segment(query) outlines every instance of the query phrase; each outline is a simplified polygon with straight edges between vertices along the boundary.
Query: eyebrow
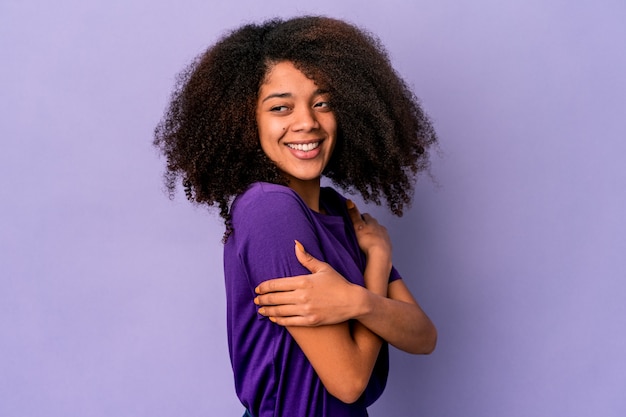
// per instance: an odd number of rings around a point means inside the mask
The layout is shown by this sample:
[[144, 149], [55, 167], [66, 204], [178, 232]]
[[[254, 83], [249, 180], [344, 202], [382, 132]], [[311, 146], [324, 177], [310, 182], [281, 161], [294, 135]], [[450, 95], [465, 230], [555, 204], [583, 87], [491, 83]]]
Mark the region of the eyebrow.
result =
[[[263, 98], [262, 102], [264, 102], [270, 99], [275, 98], [289, 98], [293, 96], [291, 93], [284, 92], [286, 93], [274, 93], [269, 95], [264, 98]], [[321, 95], [326, 94], [329, 92], [326, 90], [319, 89], [314, 92], [314, 96], [318, 96]]]
[[275, 93], [267, 96], [261, 101], [264, 102], [270, 99], [275, 98], [287, 98], [292, 96], [292, 94], [290, 93]]

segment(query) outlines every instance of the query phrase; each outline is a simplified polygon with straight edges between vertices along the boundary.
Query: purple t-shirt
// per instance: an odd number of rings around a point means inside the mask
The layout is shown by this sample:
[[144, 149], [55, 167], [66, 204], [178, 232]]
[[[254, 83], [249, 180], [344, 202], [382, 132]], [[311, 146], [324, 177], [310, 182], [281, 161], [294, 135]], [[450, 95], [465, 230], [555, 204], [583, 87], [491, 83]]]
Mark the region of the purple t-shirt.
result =
[[[385, 387], [388, 371], [388, 346], [384, 343], [365, 393], [354, 404], [345, 404], [328, 393], [308, 360], [287, 329], [258, 314], [254, 302], [254, 288], [267, 279], [311, 273], [297, 261], [294, 250], [294, 240], [300, 241], [308, 252], [318, 259], [327, 262], [349, 281], [363, 286], [364, 256], [360, 250], [345, 204], [345, 199], [330, 188], [322, 188], [320, 203], [327, 214], [320, 214], [309, 209], [300, 197], [288, 187], [266, 183], [255, 183], [236, 199], [231, 209], [233, 230], [224, 248], [224, 266], [227, 297], [227, 314], [228, 342], [237, 395], [242, 403], [254, 417], [322, 417], [367, 416], [366, 408], [380, 396]], [[400, 278], [397, 271], [392, 269], [390, 281]]]

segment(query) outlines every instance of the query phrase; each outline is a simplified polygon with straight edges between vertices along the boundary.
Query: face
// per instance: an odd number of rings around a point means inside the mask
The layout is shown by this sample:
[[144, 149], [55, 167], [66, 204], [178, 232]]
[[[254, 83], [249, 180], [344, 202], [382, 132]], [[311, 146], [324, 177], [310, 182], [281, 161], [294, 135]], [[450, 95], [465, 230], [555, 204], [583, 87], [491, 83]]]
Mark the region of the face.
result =
[[336, 142], [336, 123], [335, 116], [329, 103], [329, 96], [290, 62], [279, 62], [269, 70], [260, 89], [256, 112], [256, 116], [261, 147], [265, 153], [287, 177], [292, 188], [302, 187], [311, 184], [319, 186], [319, 179], [331, 156]]

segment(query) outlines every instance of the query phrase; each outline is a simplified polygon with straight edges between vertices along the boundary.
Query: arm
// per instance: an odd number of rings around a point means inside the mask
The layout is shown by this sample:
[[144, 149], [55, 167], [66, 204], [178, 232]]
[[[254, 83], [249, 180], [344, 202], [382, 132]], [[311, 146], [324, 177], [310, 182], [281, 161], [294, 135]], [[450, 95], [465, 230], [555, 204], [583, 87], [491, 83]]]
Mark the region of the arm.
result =
[[[355, 402], [361, 395], [365, 389], [369, 380], [382, 343], [381, 339], [359, 322], [354, 322], [351, 329], [348, 321], [338, 324], [315, 327], [286, 326], [288, 330], [306, 355], [327, 390], [334, 396], [347, 403]], [[349, 283], [327, 264], [319, 261], [304, 251], [301, 245], [296, 245], [296, 255], [300, 262], [316, 274], [316, 279], [321, 279], [325, 275], [338, 276], [350, 286], [359, 287]]]
[[[315, 276], [304, 276], [266, 281], [259, 288], [261, 294], [274, 292], [271, 302], [266, 298], [257, 298], [257, 302], [264, 306], [259, 312], [272, 318], [276, 323], [287, 326], [316, 326], [338, 323], [351, 319], [355, 319], [394, 346], [409, 353], [421, 353], [426, 354], [432, 352], [436, 344], [437, 334], [435, 327], [420, 307], [402, 280], [396, 280], [388, 285], [379, 277], [386, 268], [380, 265], [391, 265], [390, 256], [391, 246], [385, 229], [370, 216], [366, 214], [362, 217], [354, 205], [349, 206], [349, 211], [360, 246], [367, 256], [366, 287], [342, 285], [342, 281], [347, 282], [338, 274], [332, 278], [327, 275], [322, 280]], [[378, 279], [374, 271], [374, 264], [379, 266]]]
[[[365, 301], [360, 304], [361, 310], [355, 312], [355, 318], [389, 343], [399, 349], [407, 352], [417, 354], [421, 353], [426, 354], [431, 353], [435, 347], [437, 335], [435, 327], [420, 307], [402, 280], [397, 280], [390, 283], [386, 294], [382, 294], [372, 291], [366, 280], [366, 288], [371, 291], [364, 291]], [[391, 243], [386, 229], [373, 218], [367, 214], [361, 216], [357, 208], [350, 202], [348, 206], [350, 216], [353, 223], [359, 244], [367, 259], [367, 265], [388, 261], [391, 266], [391, 247]]]
[[[337, 275], [333, 269], [318, 261], [322, 255], [319, 238], [309, 218], [308, 210], [299, 199], [287, 192], [278, 192], [279, 187], [272, 185], [256, 185], [235, 203], [233, 211], [234, 232], [229, 243], [236, 248], [241, 263], [246, 266], [246, 277], [251, 285], [251, 295], [266, 276], [281, 276], [285, 277], [303, 275], [303, 279], [311, 276], [302, 264], [315, 268], [316, 275], [320, 280]], [[367, 385], [378, 356], [382, 341], [364, 326], [355, 321], [317, 327], [286, 327], [304, 353], [325, 387], [332, 395], [345, 402], [354, 402], [359, 398]], [[335, 280], [335, 288], [341, 291], [353, 285], [342, 278]], [[304, 243], [309, 254], [299, 250], [293, 256], [295, 238]], [[263, 320], [268, 328], [275, 326], [267, 320]], [[281, 293], [267, 294], [270, 299]], [[262, 350], [268, 347], [258, 346]]]
[[417, 303], [402, 280], [396, 280], [389, 285], [388, 297], [381, 297], [371, 292], [366, 292], [365, 296], [367, 300], [364, 304], [365, 308], [355, 318], [368, 328], [395, 347], [406, 352], [416, 354], [429, 354], [434, 350], [437, 338], [437, 332], [435, 327]]
[[[437, 338], [437, 332], [435, 327], [416, 301], [402, 280], [397, 280], [389, 284], [387, 297], [364, 288], [349, 283], [335, 271], [331, 274], [327, 272], [323, 275], [312, 269], [313, 275], [294, 277], [267, 281], [259, 286], [259, 292], [269, 296], [257, 297], [256, 303], [264, 306], [258, 311], [278, 324], [291, 327], [298, 326], [320, 326], [344, 321], [354, 318], [393, 346], [409, 353], [418, 354], [429, 354], [434, 350]], [[341, 290], [334, 290], [335, 287], [341, 287]], [[346, 283], [336, 284], [339, 280]]]

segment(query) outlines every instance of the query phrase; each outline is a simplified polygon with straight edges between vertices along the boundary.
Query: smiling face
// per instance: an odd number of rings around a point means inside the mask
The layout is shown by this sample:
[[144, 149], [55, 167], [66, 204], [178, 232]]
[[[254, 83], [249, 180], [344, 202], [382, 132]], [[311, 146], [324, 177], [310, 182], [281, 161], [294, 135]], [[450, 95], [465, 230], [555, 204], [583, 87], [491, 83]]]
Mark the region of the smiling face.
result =
[[329, 96], [290, 62], [279, 62], [269, 69], [259, 91], [256, 113], [258, 131], [261, 147], [265, 153], [288, 178], [290, 187], [297, 190], [303, 187], [315, 186], [319, 187], [319, 181], [322, 173], [329, 161], [335, 145], [337, 128], [334, 114], [329, 104]]

